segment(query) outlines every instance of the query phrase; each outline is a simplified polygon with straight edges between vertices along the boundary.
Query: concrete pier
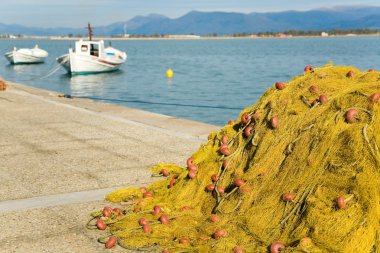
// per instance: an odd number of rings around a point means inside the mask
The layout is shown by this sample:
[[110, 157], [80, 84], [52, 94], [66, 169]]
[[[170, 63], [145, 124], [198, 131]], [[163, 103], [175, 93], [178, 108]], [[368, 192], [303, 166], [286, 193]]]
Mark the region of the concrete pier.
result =
[[[86, 99], [66, 98], [57, 93], [8, 82], [8, 90], [0, 92], [0, 215], [0, 252], [105, 252], [104, 246], [96, 241], [99, 233], [85, 228], [90, 212], [100, 208], [106, 204], [103, 199], [105, 194], [117, 188], [146, 185], [153, 181], [148, 168], [160, 162], [184, 165], [186, 160], [202, 143], [206, 142], [208, 133], [221, 128], [206, 124], [109, 104], [96, 102]], [[127, 252], [119, 247], [112, 252]]]

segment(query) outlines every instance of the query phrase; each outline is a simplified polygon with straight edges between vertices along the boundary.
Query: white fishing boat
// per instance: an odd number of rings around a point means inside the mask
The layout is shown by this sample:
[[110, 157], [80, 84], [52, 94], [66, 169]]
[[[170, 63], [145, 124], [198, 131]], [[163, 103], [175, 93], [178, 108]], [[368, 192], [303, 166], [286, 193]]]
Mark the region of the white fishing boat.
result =
[[30, 49], [29, 48], [25, 48], [17, 49], [15, 46], [12, 51], [5, 53], [5, 56], [8, 61], [12, 64], [23, 64], [40, 63], [44, 62], [45, 58], [48, 56], [48, 52], [39, 48], [37, 44], [35, 47]]
[[57, 58], [58, 63], [67, 70], [70, 74], [80, 74], [101, 73], [114, 71], [119, 69], [122, 64], [127, 60], [127, 54], [110, 46], [105, 48], [103, 40], [97, 41], [92, 41], [92, 29], [89, 23], [88, 27], [89, 35], [89, 41], [80, 40], [75, 43], [75, 49], [70, 48], [69, 53], [61, 56]]

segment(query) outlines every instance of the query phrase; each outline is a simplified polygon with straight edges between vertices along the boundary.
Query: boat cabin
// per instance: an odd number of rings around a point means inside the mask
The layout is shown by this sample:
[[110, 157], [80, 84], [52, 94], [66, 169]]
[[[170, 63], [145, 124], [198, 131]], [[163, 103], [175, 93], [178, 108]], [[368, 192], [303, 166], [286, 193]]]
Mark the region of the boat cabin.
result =
[[81, 55], [90, 55], [98, 57], [104, 52], [104, 41], [86, 41], [80, 40], [75, 43], [75, 50], [76, 54]]

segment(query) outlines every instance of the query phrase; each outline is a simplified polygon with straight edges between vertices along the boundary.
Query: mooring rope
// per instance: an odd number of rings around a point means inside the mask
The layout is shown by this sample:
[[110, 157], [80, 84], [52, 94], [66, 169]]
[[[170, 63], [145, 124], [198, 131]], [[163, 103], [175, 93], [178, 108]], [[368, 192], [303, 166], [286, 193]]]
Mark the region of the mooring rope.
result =
[[58, 65], [53, 68], [45, 75], [37, 79], [44, 79], [52, 75], [59, 70], [60, 66], [65, 63], [69, 60], [69, 57], [66, 58], [66, 59], [59, 63], [58, 64]]

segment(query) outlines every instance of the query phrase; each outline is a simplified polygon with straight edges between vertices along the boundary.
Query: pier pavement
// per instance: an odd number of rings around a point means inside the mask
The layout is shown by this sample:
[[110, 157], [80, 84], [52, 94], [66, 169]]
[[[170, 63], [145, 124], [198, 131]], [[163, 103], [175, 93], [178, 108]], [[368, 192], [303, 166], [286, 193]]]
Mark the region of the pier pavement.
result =
[[[209, 132], [219, 130], [220, 127], [177, 118], [85, 99], [63, 97], [62, 94], [8, 82], [8, 90], [0, 92], [0, 227], [0, 252], [67, 252], [71, 253], [110, 252], [97, 242], [100, 232], [85, 229], [90, 212], [101, 208], [108, 203], [103, 200], [105, 195], [115, 189], [130, 186], [142, 186], [153, 182], [148, 168], [158, 163], [172, 163], [185, 166], [186, 159], [198, 148], [201, 143], [205, 143]], [[111, 252], [127, 252], [119, 247]]]

